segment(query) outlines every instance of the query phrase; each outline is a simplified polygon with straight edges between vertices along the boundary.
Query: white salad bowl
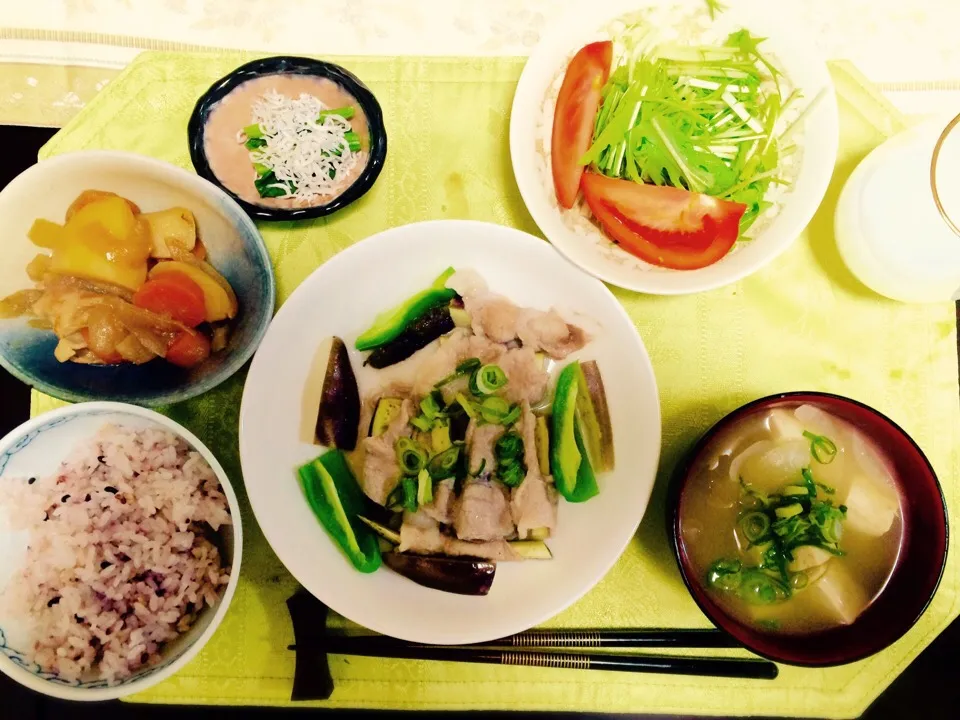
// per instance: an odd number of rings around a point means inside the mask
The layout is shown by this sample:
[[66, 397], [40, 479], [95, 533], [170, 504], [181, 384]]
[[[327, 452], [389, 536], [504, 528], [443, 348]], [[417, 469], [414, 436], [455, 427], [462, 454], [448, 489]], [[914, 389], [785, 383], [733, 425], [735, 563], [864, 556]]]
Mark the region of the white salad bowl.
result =
[[[398, 227], [366, 239], [335, 256], [304, 281], [280, 309], [255, 357], [245, 384], [240, 421], [240, 453], [246, 489], [258, 523], [277, 556], [307, 590], [338, 613], [374, 631], [411, 641], [444, 644], [486, 641], [528, 629], [557, 614], [593, 587], [610, 569], [634, 535], [647, 506], [657, 470], [661, 433], [658, 393], [650, 361], [631, 319], [604, 285], [567, 262], [545, 242], [514, 229], [472, 221], [434, 221]], [[476, 270], [492, 288], [522, 306], [545, 309], [553, 307], [591, 334], [591, 343], [570, 358], [595, 359], [602, 370], [612, 424], [616, 470], [599, 475], [600, 494], [584, 504], [560, 502], [557, 529], [548, 542], [554, 559], [498, 563], [492, 588], [487, 596], [465, 596], [429, 589], [401, 576], [385, 566], [370, 574], [359, 573], [329, 538], [308, 505], [295, 476], [297, 468], [325, 450], [303, 439], [302, 418], [316, 420], [316, 406], [305, 407], [304, 399], [315, 357], [331, 336], [343, 337], [364, 393], [360, 354], [353, 349], [355, 337], [380, 313], [426, 287], [447, 267]]]
[[[215, 457], [196, 436], [174, 421], [156, 412], [133, 405], [110, 402], [89, 402], [63, 407], [43, 414], [21, 425], [0, 440], [0, 483], [16, 478], [50, 476], [78, 444], [93, 437], [102, 426], [109, 423], [135, 428], [156, 428], [176, 434], [204, 458], [216, 474], [231, 513], [231, 525], [220, 532], [225, 564], [230, 566], [230, 579], [215, 607], [205, 606], [190, 629], [163, 647], [158, 661], [139, 670], [127, 679], [111, 684], [104, 680], [70, 680], [45, 671], [32, 661], [25, 651], [31, 642], [29, 617], [18, 615], [5, 604], [0, 608], [0, 671], [12, 679], [35, 691], [61, 699], [81, 701], [99, 701], [115, 699], [146, 690], [174, 674], [194, 658], [214, 634], [225, 616], [239, 580], [242, 550], [242, 532], [239, 502], [227, 476]], [[28, 539], [24, 532], [11, 530], [5, 508], [0, 507], [0, 590], [4, 589], [23, 565]]]
[[[811, 220], [827, 189], [834, 167], [838, 145], [838, 120], [836, 100], [826, 63], [815, 53], [811, 42], [801, 37], [786, 5], [758, 0], [741, 0], [717, 15], [712, 28], [702, 0], [612, 0], [602, 3], [579, 3], [556, 21], [529, 58], [518, 84], [512, 108], [510, 130], [511, 157], [517, 184], [530, 214], [549, 241], [570, 260], [599, 279], [624, 288], [645, 293], [669, 295], [699, 292], [730, 284], [754, 272], [788, 248]], [[589, 223], [575, 231], [563, 219], [562, 211], [556, 200], [548, 154], [556, 93], [569, 59], [585, 44], [610, 37], [602, 32], [613, 20], [653, 5], [670, 18], [681, 13], [701, 13], [702, 27], [721, 40], [729, 32], [743, 28], [764, 39], [760, 50], [774, 57], [790, 83], [802, 93], [800, 108], [813, 103], [800, 117], [801, 125], [792, 133], [800, 151], [792, 185], [780, 194], [768, 216], [762, 216], [725, 257], [710, 266], [694, 270], [676, 270], [651, 266], [613, 244], [598, 228]], [[656, 30], [658, 36], [670, 40], [671, 28], [662, 24]]]

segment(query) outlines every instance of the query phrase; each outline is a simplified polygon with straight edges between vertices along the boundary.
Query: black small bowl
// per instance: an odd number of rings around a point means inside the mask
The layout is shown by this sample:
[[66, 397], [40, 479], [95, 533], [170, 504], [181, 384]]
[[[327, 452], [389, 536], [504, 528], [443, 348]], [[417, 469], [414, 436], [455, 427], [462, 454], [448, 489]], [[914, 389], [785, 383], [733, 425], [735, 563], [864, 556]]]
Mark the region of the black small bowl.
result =
[[[198, 174], [224, 190], [253, 218], [272, 221], [309, 219], [328, 215], [348, 205], [363, 196], [373, 185], [382, 171], [387, 151], [387, 136], [380, 105], [369, 89], [354, 75], [338, 65], [308, 58], [288, 56], [276, 56], [253, 61], [241, 66], [216, 82], [198, 99], [187, 126], [191, 160]], [[326, 204], [293, 208], [273, 208], [250, 203], [240, 198], [213, 173], [205, 153], [204, 134], [208, 117], [213, 106], [233, 90], [246, 81], [265, 76], [298, 74], [326, 78], [338, 84], [357, 100], [367, 119], [370, 138], [369, 158], [366, 166], [356, 181], [337, 197]]]

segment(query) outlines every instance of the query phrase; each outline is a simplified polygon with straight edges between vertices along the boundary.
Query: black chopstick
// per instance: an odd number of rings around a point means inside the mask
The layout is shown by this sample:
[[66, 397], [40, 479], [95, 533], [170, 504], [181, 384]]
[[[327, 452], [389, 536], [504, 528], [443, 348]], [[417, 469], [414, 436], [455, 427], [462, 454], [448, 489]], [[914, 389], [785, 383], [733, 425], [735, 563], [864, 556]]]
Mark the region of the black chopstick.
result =
[[[466, 645], [472, 648], [613, 648], [733, 648], [742, 647], [740, 643], [728, 634], [718, 630], [703, 629], [534, 629], [490, 641]], [[403, 641], [390, 637], [378, 635], [340, 635], [340, 637], [362, 638], [373, 647], [379, 646], [385, 649], [399, 645], [410, 645]]]
[[727, 677], [750, 679], [775, 679], [779, 671], [774, 663], [759, 659], [668, 656], [647, 654], [617, 655], [613, 654], [502, 650], [471, 646], [443, 646], [421, 645], [400, 641], [382, 642], [374, 636], [335, 636], [329, 635], [322, 646], [309, 647], [328, 654], [491, 664], [514, 666], [600, 670]]

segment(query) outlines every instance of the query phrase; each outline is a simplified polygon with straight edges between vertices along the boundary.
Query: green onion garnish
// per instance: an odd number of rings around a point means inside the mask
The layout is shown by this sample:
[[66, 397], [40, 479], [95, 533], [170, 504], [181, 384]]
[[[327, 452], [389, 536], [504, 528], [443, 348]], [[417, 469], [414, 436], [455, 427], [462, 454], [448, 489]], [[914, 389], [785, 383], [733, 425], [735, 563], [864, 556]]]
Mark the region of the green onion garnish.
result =
[[433, 387], [439, 388], [460, 377], [471, 374], [476, 370], [481, 367], [481, 361], [477, 358], [470, 358], [457, 365], [454, 372], [437, 382]]
[[498, 365], [490, 364], [477, 368], [471, 375], [469, 387], [471, 392], [476, 395], [487, 395], [492, 394], [507, 384], [507, 379], [503, 370]]
[[503, 420], [511, 410], [509, 403], [499, 396], [487, 396], [482, 402], [479, 407], [480, 416], [484, 422], [492, 424], [502, 424]]
[[405, 437], [400, 437], [395, 444], [395, 449], [398, 463], [403, 474], [409, 476], [415, 476], [426, 466], [427, 458], [426, 452], [413, 440]]
[[402, 505], [405, 510], [412, 512], [416, 512], [418, 507], [418, 502], [417, 498], [418, 490], [418, 485], [417, 480], [410, 476], [404, 476], [401, 481], [403, 500]]
[[432, 457], [427, 465], [427, 469], [431, 477], [435, 480], [440, 480], [455, 476], [457, 466], [460, 456], [460, 448], [457, 444]]
[[835, 458], [838, 451], [836, 444], [826, 436], [820, 435], [804, 430], [802, 435], [809, 440], [811, 444], [810, 448], [811, 454], [816, 461], [821, 464], [830, 464]]
[[461, 393], [457, 393], [455, 397], [456, 402], [461, 406], [469, 418], [475, 419], [478, 413], [472, 402], [465, 396]]
[[750, 544], [757, 544], [768, 538], [770, 533], [771, 521], [766, 513], [756, 511], [745, 514], [740, 520], [739, 525], [741, 530]]
[[258, 124], [254, 123], [243, 128], [243, 132], [245, 136], [249, 139], [259, 139], [263, 138], [263, 133], [261, 128]]

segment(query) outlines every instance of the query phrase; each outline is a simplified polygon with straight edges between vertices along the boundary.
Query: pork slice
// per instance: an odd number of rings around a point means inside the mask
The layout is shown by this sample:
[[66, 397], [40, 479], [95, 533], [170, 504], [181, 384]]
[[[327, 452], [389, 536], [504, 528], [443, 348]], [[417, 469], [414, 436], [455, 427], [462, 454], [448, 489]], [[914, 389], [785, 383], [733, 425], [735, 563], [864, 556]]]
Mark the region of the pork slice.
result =
[[504, 347], [485, 338], [474, 335], [464, 328], [457, 328], [445, 337], [433, 353], [425, 357], [417, 370], [413, 385], [413, 394], [421, 397], [431, 392], [437, 383], [452, 374], [460, 363], [471, 358], [479, 358], [483, 364], [497, 362], [505, 351]]
[[491, 480], [486, 475], [482, 478], [468, 480], [465, 484], [456, 511], [453, 524], [457, 537], [462, 540], [475, 541], [490, 541], [504, 539], [514, 533], [514, 526], [511, 518], [508, 500], [504, 486]]
[[422, 511], [441, 524], [449, 525], [453, 523], [456, 498], [454, 490], [454, 480], [450, 478], [437, 483], [433, 491], [433, 501], [420, 507]]
[[577, 326], [567, 323], [554, 308], [545, 312], [537, 310], [525, 310], [518, 320], [517, 335], [524, 347], [539, 351], [555, 359], [562, 359], [585, 346], [589, 340], [586, 332]]
[[502, 426], [491, 424], [478, 425], [476, 420], [471, 420], [466, 431], [465, 440], [468, 450], [468, 468], [471, 474], [490, 474], [496, 466], [496, 462], [494, 448], [497, 441], [503, 434], [505, 430]]
[[546, 394], [549, 383], [549, 375], [533, 349], [528, 347], [523, 347], [506, 351], [498, 363], [506, 376], [508, 382], [500, 393], [508, 402], [515, 403], [523, 401], [533, 404], [539, 403]]
[[399, 552], [411, 552], [417, 554], [435, 554], [444, 552], [445, 537], [441, 534], [438, 522], [421, 508], [416, 512], [405, 511], [400, 531], [401, 542], [398, 548]]
[[488, 292], [478, 294], [464, 298], [464, 307], [471, 317], [471, 326], [475, 335], [486, 338], [496, 343], [507, 343], [517, 338], [517, 329], [523, 312], [521, 308], [504, 296]]
[[399, 483], [401, 472], [396, 456], [395, 441], [402, 436], [409, 437], [413, 434], [409, 422], [413, 412], [412, 400], [404, 399], [398, 415], [382, 435], [375, 437], [368, 437], [363, 440], [364, 453], [361, 486], [365, 494], [372, 500], [381, 505], [385, 505], [387, 499]]
[[556, 526], [557, 498], [555, 490], [540, 471], [536, 445], [536, 418], [527, 402], [523, 402], [521, 418], [518, 427], [524, 442], [524, 460], [527, 470], [526, 476], [519, 486], [512, 490], [510, 507], [513, 521], [517, 527], [518, 537], [525, 538], [530, 530], [543, 527], [553, 530]]

